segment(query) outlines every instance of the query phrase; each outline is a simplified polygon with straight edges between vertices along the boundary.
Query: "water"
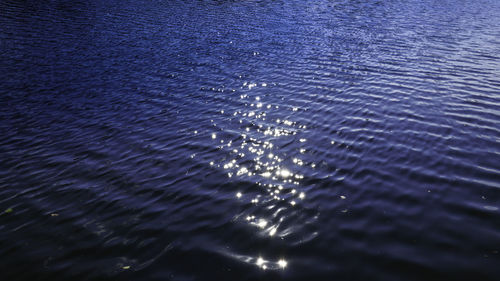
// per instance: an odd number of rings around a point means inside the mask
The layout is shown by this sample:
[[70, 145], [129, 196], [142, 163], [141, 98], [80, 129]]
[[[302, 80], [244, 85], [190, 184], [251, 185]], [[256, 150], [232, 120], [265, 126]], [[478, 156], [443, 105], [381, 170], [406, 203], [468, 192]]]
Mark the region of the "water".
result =
[[500, 1], [468, 1], [398, 0], [362, 1], [191, 1], [21, 1], [0, 1], [0, 109], [0, 280], [478, 280], [496, 280], [500, 270]]

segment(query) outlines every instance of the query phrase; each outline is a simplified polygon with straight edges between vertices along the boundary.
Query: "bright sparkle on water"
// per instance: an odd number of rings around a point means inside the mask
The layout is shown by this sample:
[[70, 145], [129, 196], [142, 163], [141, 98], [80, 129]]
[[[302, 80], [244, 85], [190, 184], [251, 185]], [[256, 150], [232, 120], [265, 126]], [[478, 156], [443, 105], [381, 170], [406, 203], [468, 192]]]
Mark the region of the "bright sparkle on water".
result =
[[285, 268], [287, 265], [288, 264], [286, 260], [282, 259], [281, 258], [278, 262], [278, 264], [281, 268]]
[[261, 218], [257, 224], [258, 227], [262, 229], [266, 227], [268, 223], [266, 220], [262, 219]]
[[287, 178], [293, 174], [288, 170], [284, 169], [280, 169], [282, 170], [278, 170], [277, 173], [277, 174], [282, 176], [283, 178]]

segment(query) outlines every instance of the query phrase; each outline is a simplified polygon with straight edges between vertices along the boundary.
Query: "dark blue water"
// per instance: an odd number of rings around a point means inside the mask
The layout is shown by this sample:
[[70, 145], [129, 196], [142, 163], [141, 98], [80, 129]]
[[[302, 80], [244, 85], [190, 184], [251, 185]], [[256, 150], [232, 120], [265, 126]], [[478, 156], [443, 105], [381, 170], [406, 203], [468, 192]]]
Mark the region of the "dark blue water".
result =
[[500, 1], [368, 0], [267, 1], [149, 0], [128, 1], [0, 0], [0, 280], [468, 280], [499, 280], [500, 270]]

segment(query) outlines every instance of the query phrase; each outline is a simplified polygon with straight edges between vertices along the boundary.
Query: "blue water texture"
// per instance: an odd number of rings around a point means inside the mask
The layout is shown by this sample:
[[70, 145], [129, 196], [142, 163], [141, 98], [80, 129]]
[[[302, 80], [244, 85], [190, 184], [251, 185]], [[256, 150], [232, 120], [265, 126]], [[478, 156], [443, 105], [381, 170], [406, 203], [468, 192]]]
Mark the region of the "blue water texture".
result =
[[500, 280], [500, 0], [231, 0], [72, 0], [0, 0], [0, 280], [379, 280], [383, 281], [416, 280]]

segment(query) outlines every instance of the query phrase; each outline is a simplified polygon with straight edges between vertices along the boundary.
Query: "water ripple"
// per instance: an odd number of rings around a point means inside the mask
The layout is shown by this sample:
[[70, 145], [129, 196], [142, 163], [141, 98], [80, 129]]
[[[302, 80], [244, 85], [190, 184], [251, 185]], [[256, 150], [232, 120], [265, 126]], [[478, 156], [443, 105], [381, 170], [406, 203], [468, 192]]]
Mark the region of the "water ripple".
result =
[[128, 280], [301, 280], [362, 279], [401, 280], [496, 280], [500, 260], [498, 226], [500, 195], [500, 105], [500, 26], [498, 1], [303, 1], [60, 1], [7, 1], [0, 2], [0, 69], [4, 76], [0, 85], [0, 252], [2, 256], [0, 279], [11, 280], [123, 279]]

